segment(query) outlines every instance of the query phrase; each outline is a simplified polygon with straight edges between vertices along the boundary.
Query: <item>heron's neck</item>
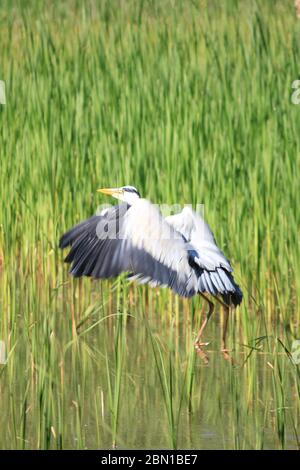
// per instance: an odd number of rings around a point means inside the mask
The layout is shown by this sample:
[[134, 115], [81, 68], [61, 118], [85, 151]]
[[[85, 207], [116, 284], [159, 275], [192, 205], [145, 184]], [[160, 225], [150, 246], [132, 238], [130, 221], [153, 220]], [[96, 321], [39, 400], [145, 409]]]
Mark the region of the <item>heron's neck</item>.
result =
[[123, 201], [130, 205], [132, 205], [140, 199], [139, 195], [138, 195], [135, 193], [124, 193], [123, 197], [122, 198]]

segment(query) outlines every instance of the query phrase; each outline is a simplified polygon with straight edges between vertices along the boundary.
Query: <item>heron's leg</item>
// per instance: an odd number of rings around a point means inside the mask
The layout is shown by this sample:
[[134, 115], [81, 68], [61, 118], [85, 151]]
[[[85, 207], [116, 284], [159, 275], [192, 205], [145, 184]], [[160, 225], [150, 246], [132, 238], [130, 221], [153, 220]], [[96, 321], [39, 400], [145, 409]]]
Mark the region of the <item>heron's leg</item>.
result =
[[201, 343], [200, 341], [204, 330], [208, 322], [208, 321], [214, 310], [214, 305], [204, 294], [200, 293], [201, 296], [207, 301], [209, 305], [209, 309], [203, 321], [199, 331], [196, 338], [194, 345], [196, 351], [199, 356], [203, 359], [205, 363], [208, 363], [208, 358], [204, 351], [203, 352], [202, 346], [206, 346], [206, 343]]
[[228, 350], [226, 346], [226, 338], [228, 325], [229, 313], [230, 313], [229, 306], [223, 302], [218, 298], [214, 296], [215, 299], [222, 305], [223, 309], [223, 322], [221, 336], [221, 351], [223, 355], [223, 357], [227, 360], [233, 361], [229, 354]]
[[229, 314], [229, 307], [225, 305], [224, 307], [223, 305], [223, 324], [221, 342], [221, 351], [226, 359], [230, 358], [229, 357], [228, 350], [226, 346], [226, 337], [228, 324]]

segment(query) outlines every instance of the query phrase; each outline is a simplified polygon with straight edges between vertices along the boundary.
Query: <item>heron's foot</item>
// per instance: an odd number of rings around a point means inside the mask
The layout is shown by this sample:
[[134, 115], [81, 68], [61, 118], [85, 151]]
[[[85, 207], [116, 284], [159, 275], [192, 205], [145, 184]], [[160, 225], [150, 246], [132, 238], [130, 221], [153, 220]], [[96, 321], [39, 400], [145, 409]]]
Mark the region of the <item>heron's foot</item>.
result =
[[203, 349], [203, 346], [206, 346], [210, 343], [201, 343], [200, 341], [196, 341], [194, 344], [194, 348], [195, 348], [197, 354], [204, 363], [207, 364], [209, 363], [209, 360], [207, 355]]
[[233, 364], [235, 364], [235, 360], [230, 356], [229, 351], [229, 350], [225, 348], [224, 350], [222, 347], [221, 352], [222, 354], [224, 359], [232, 363]]

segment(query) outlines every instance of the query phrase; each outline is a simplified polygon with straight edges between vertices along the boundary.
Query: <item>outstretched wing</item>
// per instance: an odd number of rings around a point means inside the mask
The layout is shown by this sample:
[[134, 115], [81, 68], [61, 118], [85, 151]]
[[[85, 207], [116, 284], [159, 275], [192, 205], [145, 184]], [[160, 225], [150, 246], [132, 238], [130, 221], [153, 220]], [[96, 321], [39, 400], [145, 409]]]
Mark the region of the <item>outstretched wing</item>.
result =
[[190, 263], [194, 268], [199, 278], [198, 285], [199, 292], [206, 292], [215, 295], [221, 294], [224, 301], [228, 304], [232, 303], [236, 305], [240, 304], [242, 300], [242, 293], [239, 287], [235, 282], [232, 274], [233, 270], [229, 261], [217, 245], [213, 234], [210, 228], [199, 214], [195, 213], [190, 207], [185, 207], [182, 212], [173, 216], [166, 217], [166, 221], [178, 231], [182, 234], [191, 247], [189, 251], [190, 258]]
[[161, 215], [157, 208], [144, 199], [139, 199], [133, 206], [122, 204], [111, 209], [102, 215], [92, 217], [74, 227], [60, 239], [60, 248], [71, 246], [70, 252], [64, 261], [71, 263], [71, 274], [77, 277], [82, 276], [91, 276], [95, 278], [108, 278], [117, 276], [122, 272], [131, 272], [131, 277], [142, 283], [148, 283], [155, 285], [167, 286], [179, 295], [188, 297], [194, 295], [198, 289], [197, 277], [189, 262], [189, 246], [180, 233], [175, 230]]

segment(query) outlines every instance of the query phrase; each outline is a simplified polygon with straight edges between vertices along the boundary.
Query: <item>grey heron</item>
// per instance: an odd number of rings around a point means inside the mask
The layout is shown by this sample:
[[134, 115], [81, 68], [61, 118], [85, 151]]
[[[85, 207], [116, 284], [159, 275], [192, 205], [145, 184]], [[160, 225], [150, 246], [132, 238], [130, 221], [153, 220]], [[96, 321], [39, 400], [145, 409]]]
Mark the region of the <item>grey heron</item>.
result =
[[158, 208], [146, 199], [142, 198], [134, 186], [124, 186], [119, 188], [106, 188], [97, 190], [118, 199], [121, 203], [101, 212], [76, 225], [63, 235], [60, 240], [60, 248], [71, 247], [64, 262], [71, 263], [70, 273], [75, 277], [88, 276], [97, 279], [105, 279], [115, 277], [124, 272], [128, 273], [128, 278], [141, 283], [148, 283], [151, 287], [160, 286], [167, 287], [180, 296], [189, 297], [199, 294], [205, 299], [209, 307], [196, 338], [194, 345], [197, 352], [204, 361], [208, 363], [208, 358], [202, 347], [208, 344], [201, 342], [204, 329], [214, 310], [214, 303], [207, 297], [207, 293], [221, 303], [224, 309], [221, 349], [225, 358], [230, 359], [226, 345], [226, 336], [229, 312], [229, 307], [235, 307], [241, 303], [243, 294], [233, 277], [231, 264], [217, 245], [213, 233], [202, 217], [187, 206], [181, 212], [164, 218]]

